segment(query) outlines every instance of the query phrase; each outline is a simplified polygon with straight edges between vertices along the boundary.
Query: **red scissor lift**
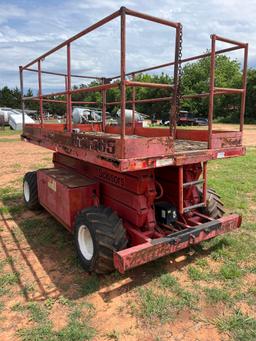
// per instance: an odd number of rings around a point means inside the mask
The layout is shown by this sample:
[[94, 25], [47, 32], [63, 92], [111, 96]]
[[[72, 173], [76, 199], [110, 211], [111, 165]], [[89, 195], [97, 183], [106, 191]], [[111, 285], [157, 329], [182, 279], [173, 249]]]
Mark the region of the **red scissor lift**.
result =
[[[24, 200], [29, 208], [34, 209], [41, 205], [74, 234], [79, 256], [86, 270], [102, 273], [117, 269], [122, 273], [129, 269], [237, 228], [241, 225], [241, 216], [237, 214], [224, 216], [223, 205], [215, 191], [207, 188], [207, 161], [215, 159], [245, 155], [245, 149], [242, 145], [242, 137], [245, 109], [248, 44], [238, 42], [215, 35], [211, 35], [211, 51], [197, 56], [181, 59], [182, 27], [180, 23], [172, 22], [122, 7], [119, 10], [96, 23], [24, 66], [20, 66], [21, 89], [23, 94], [23, 71], [37, 72], [38, 78], [38, 96], [23, 97], [23, 111], [25, 107], [25, 101], [39, 101], [40, 115], [40, 122], [33, 124], [23, 124], [22, 138], [27, 141], [54, 150], [53, 159], [54, 168], [27, 173], [24, 178]], [[113, 78], [76, 75], [71, 74], [71, 45], [75, 40], [120, 16], [121, 49], [121, 74]], [[126, 73], [126, 16], [132, 16], [170, 27], [176, 32], [175, 47], [175, 60], [169, 63]], [[215, 86], [215, 59], [217, 55], [232, 51], [243, 48], [244, 54], [242, 89], [219, 88]], [[206, 57], [211, 59], [209, 93], [186, 95], [180, 95], [181, 64]], [[213, 130], [214, 96], [237, 94], [241, 94], [240, 131], [223, 131]], [[179, 103], [182, 99], [209, 97], [208, 130], [176, 129], [176, 120], [179, 110]], [[100, 92], [102, 100], [102, 122], [86, 124], [72, 124], [72, 106], [78, 104], [98, 104], [93, 102], [71, 100], [74, 93]], [[164, 101], [170, 103], [170, 128], [147, 128], [136, 122], [135, 117], [136, 104], [159, 102]], [[169, 66], [173, 66], [173, 84], [148, 83], [136, 81], [137, 74]], [[43, 121], [43, 106], [44, 102], [66, 103], [66, 124], [51, 124]], [[67, 73], [50, 72], [42, 69], [42, 62], [46, 58], [62, 48], [66, 48], [67, 58]], [[47, 94], [42, 94], [42, 74], [57, 74], [65, 80], [65, 91]], [[168, 89], [171, 94], [167, 97], [136, 100], [136, 87]], [[117, 125], [108, 124], [106, 117], [107, 108], [116, 105], [121, 107], [121, 123]], [[99, 80], [101, 84], [96, 86], [76, 89], [72, 89], [71, 80], [74, 77]], [[107, 102], [107, 91], [113, 88], [120, 88], [120, 101]], [[129, 102], [132, 107], [132, 123], [126, 123], [126, 106]], [[228, 48], [216, 50], [216, 41], [232, 44]], [[126, 100], [126, 91], [128, 87], [132, 87], [132, 100]], [[65, 96], [65, 100], [61, 100], [55, 96]], [[37, 64], [37, 68], [30, 67]]]

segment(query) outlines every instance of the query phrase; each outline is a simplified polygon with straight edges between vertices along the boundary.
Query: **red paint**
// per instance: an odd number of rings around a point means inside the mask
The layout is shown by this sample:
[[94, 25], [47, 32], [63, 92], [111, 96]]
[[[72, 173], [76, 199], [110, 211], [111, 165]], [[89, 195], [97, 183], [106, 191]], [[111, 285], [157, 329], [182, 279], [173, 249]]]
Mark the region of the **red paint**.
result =
[[99, 186], [96, 182], [69, 170], [61, 169], [59, 169], [39, 170], [37, 173], [38, 189], [39, 203], [45, 208], [70, 231], [73, 231], [75, 215], [85, 207], [90, 207], [94, 205], [95, 199], [95, 195], [99, 196]]
[[240, 227], [241, 223], [241, 216], [234, 214], [227, 217], [222, 218], [218, 219], [221, 224], [221, 228], [208, 234], [202, 231], [199, 236], [189, 241], [182, 243], [178, 243], [175, 245], [171, 245], [167, 243], [158, 244], [153, 246], [152, 245], [149, 240], [142, 244], [137, 245], [118, 252], [114, 253], [114, 263], [115, 267], [119, 272], [123, 273], [129, 269], [133, 268], [166, 255], [174, 253], [178, 251], [186, 248], [192, 245], [196, 245], [204, 240], [208, 240], [224, 233], [226, 233]]

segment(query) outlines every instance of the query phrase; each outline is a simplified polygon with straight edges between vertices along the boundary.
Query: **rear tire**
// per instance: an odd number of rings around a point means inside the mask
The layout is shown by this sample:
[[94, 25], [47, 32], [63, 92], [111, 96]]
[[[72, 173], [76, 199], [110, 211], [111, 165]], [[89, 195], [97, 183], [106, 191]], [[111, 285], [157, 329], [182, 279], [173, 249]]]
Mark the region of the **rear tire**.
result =
[[[201, 209], [202, 213], [209, 216], [214, 219], [218, 219], [222, 217], [225, 214], [224, 205], [219, 196], [214, 189], [208, 188], [207, 191], [207, 206]], [[203, 192], [202, 188], [199, 188], [200, 195], [201, 199], [203, 196]]]
[[40, 205], [38, 199], [37, 177], [37, 173], [35, 170], [34, 172], [30, 172], [26, 173], [23, 179], [23, 199], [25, 204], [28, 209], [32, 210], [36, 210], [40, 208]]
[[76, 218], [75, 225], [75, 241], [78, 254], [82, 264], [86, 271], [101, 274], [112, 272], [114, 270], [113, 257], [113, 251], [119, 251], [127, 247], [127, 239], [126, 232], [123, 226], [122, 221], [112, 209], [101, 206], [99, 207], [95, 207], [87, 208], [81, 211]]

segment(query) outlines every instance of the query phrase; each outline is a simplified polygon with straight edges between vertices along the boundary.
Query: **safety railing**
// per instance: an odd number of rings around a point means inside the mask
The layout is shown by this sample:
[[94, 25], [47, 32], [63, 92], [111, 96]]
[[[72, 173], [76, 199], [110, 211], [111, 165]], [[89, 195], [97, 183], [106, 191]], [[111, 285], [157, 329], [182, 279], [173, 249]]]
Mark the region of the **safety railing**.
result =
[[[23, 119], [23, 128], [24, 126], [24, 117], [25, 101], [33, 100], [39, 102], [40, 122], [42, 127], [44, 126], [43, 109], [44, 102], [53, 102], [66, 104], [66, 125], [67, 131], [72, 132], [72, 105], [77, 104], [87, 104], [98, 105], [98, 102], [88, 101], [76, 101], [72, 100], [72, 95], [78, 93], [101, 92], [102, 122], [102, 131], [106, 130], [106, 114], [108, 106], [116, 105], [120, 105], [121, 111], [121, 139], [124, 139], [126, 131], [126, 123], [125, 114], [126, 104], [132, 104], [132, 121], [133, 133], [135, 128], [135, 118], [136, 104], [141, 103], [150, 103], [166, 101], [170, 103], [170, 132], [171, 136], [176, 137], [176, 121], [179, 110], [179, 100], [185, 99], [209, 97], [208, 126], [208, 148], [212, 147], [214, 100], [215, 95], [237, 94], [241, 94], [240, 127], [240, 131], [243, 132], [246, 91], [246, 82], [248, 51], [248, 44], [238, 42], [215, 35], [211, 35], [211, 51], [200, 55], [182, 59], [181, 54], [182, 32], [182, 25], [177, 22], [173, 22], [121, 7], [119, 10], [99, 21], [30, 62], [24, 66], [20, 66], [20, 82], [22, 97]], [[76, 40], [111, 21], [120, 16], [120, 34], [121, 38], [120, 51], [120, 74], [114, 77], [109, 78], [105, 76], [103, 77], [71, 74], [71, 44]], [[170, 27], [175, 29], [175, 60], [171, 62], [126, 73], [126, 17], [127, 15], [136, 17]], [[237, 50], [244, 49], [243, 75], [242, 89], [232, 89], [215, 87], [215, 60], [217, 55]], [[210, 84], [208, 93], [193, 94], [180, 96], [180, 68], [183, 63], [194, 61], [206, 57], [210, 57], [211, 61], [210, 72]], [[136, 75], [145, 72], [158, 69], [173, 66], [173, 85], [168, 84], [150, 83], [136, 81]], [[54, 72], [42, 70], [42, 62], [50, 55], [65, 47], [66, 49], [66, 73]], [[46, 94], [42, 94], [42, 74], [49, 74], [64, 77], [65, 83], [65, 91], [57, 92]], [[38, 96], [25, 97], [24, 92], [23, 75], [24, 71], [36, 72], [38, 75]], [[156, 98], [136, 99], [136, 87], [146, 87], [151, 88], [166, 89], [170, 91], [170, 96]], [[96, 86], [76, 89], [72, 89], [71, 78], [94, 79], [102, 83]], [[120, 88], [120, 101], [107, 102], [107, 91], [114, 88]], [[226, 49], [216, 50], [216, 40], [234, 45]], [[132, 100], [126, 100], [126, 91], [127, 87], [132, 87]], [[56, 99], [57, 96], [65, 96], [65, 99]], [[37, 68], [31, 68], [33, 64], [37, 64]], [[131, 80], [126, 79], [131, 75]]]

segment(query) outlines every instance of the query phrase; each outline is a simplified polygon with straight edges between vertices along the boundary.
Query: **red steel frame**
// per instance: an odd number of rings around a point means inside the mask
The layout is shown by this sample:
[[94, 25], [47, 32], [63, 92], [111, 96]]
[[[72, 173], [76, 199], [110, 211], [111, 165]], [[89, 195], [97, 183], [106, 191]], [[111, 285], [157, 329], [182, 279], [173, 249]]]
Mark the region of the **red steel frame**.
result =
[[[68, 133], [72, 131], [72, 104], [98, 104], [95, 102], [90, 102], [82, 101], [78, 102], [72, 101], [72, 94], [83, 92], [91, 92], [102, 91], [102, 131], [105, 131], [106, 125], [106, 107], [113, 105], [120, 104], [121, 108], [121, 132], [122, 148], [126, 132], [125, 117], [125, 111], [126, 103], [132, 103], [133, 112], [135, 112], [135, 107], [136, 103], [151, 103], [159, 101], [167, 101], [171, 103], [170, 114], [170, 131], [172, 136], [176, 139], [177, 90], [179, 85], [178, 72], [179, 64], [210, 56], [211, 60], [210, 77], [210, 86], [209, 93], [205, 93], [181, 96], [183, 99], [194, 98], [209, 97], [208, 128], [208, 148], [212, 149], [212, 135], [213, 131], [212, 127], [214, 107], [214, 96], [218, 95], [233, 94], [241, 94], [240, 127], [240, 132], [244, 131], [243, 130], [246, 92], [246, 82], [248, 51], [248, 44], [239, 42], [221, 37], [216, 35], [211, 36], [212, 43], [211, 52], [183, 59], [179, 59], [178, 52], [179, 39], [182, 28], [180, 23], [168, 21], [122, 7], [119, 10], [108, 16], [72, 37], [24, 66], [20, 66], [20, 82], [22, 94], [23, 109], [24, 107], [24, 101], [31, 100], [39, 101], [41, 127], [43, 127], [43, 102], [53, 102], [66, 103], [67, 109], [66, 124]], [[121, 70], [120, 75], [111, 78], [103, 77], [75, 75], [71, 74], [71, 43], [99, 27], [113, 20], [120, 15], [121, 31]], [[126, 73], [126, 16], [128, 15], [155, 22], [175, 29], [176, 33], [175, 52], [175, 61], [168, 63]], [[238, 49], [244, 49], [243, 80], [243, 87], [239, 89], [216, 88], [214, 84], [215, 66], [215, 58], [217, 54], [233, 51]], [[131, 75], [133, 80], [138, 73], [154, 70], [170, 66], [174, 66], [174, 83], [172, 86], [167, 84], [157, 84], [132, 81], [126, 80], [126, 77]], [[64, 47], [67, 49], [67, 73], [60, 73], [56, 72], [42, 71], [41, 65], [43, 60], [50, 55]], [[43, 73], [65, 77], [66, 90], [49, 94], [42, 94], [42, 85], [41, 74]], [[169, 97], [136, 100], [135, 87], [169, 88], [174, 94]], [[38, 72], [38, 96], [24, 97], [23, 92], [23, 72], [26, 71]], [[89, 88], [84, 88], [72, 90], [71, 85], [71, 77], [76, 77], [86, 79], [96, 79], [102, 81], [102, 85]], [[121, 100], [107, 103], [106, 100], [106, 90], [116, 87], [120, 87], [121, 95]], [[221, 41], [235, 46], [228, 48], [216, 51], [216, 41]], [[126, 101], [126, 87], [132, 87], [132, 101]], [[64, 101], [48, 98], [65, 94], [66, 100]], [[115, 82], [106, 84], [105, 79], [112, 80], [120, 79], [120, 84]], [[33, 64], [37, 64], [37, 69], [30, 68]], [[135, 127], [134, 114], [133, 116], [132, 126]]]
[[[207, 161], [219, 157], [230, 157], [244, 154], [245, 149], [241, 146], [245, 106], [248, 45], [215, 35], [211, 36], [212, 44], [210, 52], [181, 60], [180, 49], [181, 24], [158, 18], [121, 7], [120, 9], [91, 26], [24, 66], [20, 66], [20, 83], [22, 95], [23, 123], [23, 137], [35, 143], [57, 151], [53, 156], [54, 167], [72, 169], [81, 174], [98, 181], [101, 186], [101, 202], [108, 207], [112, 207], [122, 218], [133, 247], [114, 253], [114, 265], [121, 272], [159, 257], [176, 251], [239, 227], [241, 223], [241, 217], [235, 214], [215, 220], [201, 213], [197, 209], [206, 205], [207, 197]], [[120, 15], [121, 33], [121, 60], [120, 75], [110, 78], [71, 74], [71, 46], [72, 42], [114, 19]], [[175, 45], [175, 61], [127, 73], [126, 72], [126, 15], [128, 15], [155, 22], [175, 29], [176, 34]], [[179, 83], [179, 68], [181, 64], [209, 56], [211, 60], [209, 93], [183, 95], [182, 98], [194, 98], [209, 97], [208, 131], [184, 130], [176, 129], [177, 104]], [[170, 237], [169, 232], [159, 229], [155, 221], [154, 202], [157, 196], [155, 182], [166, 189], [163, 200], [174, 203], [178, 210], [179, 216], [178, 224], [184, 231], [199, 226], [204, 228], [197, 234], [191, 233], [188, 240], [183, 242], [178, 240], [173, 244], [167, 243], [165, 237]], [[242, 89], [215, 88], [215, 55], [244, 48], [243, 85]], [[215, 95], [241, 94], [240, 132], [219, 132], [212, 129]], [[98, 92], [102, 93], [102, 123], [79, 125], [72, 125], [72, 104], [97, 104], [96, 102], [72, 101], [72, 94], [83, 92]], [[152, 103], [159, 101], [170, 101], [170, 129], [142, 128], [135, 123], [136, 103]], [[137, 82], [135, 76], [139, 73], [174, 65], [174, 85]], [[56, 124], [45, 124], [43, 116], [43, 102], [66, 103], [66, 125]], [[63, 47], [67, 50], [67, 73], [50, 72], [42, 70], [42, 60]], [[65, 81], [65, 91], [48, 94], [42, 94], [42, 73], [63, 76]], [[40, 124], [24, 125], [24, 103], [27, 99], [39, 101], [40, 111]], [[23, 90], [23, 71], [37, 72], [38, 76], [38, 96], [24, 97]], [[208, 149], [177, 153], [174, 152], [174, 139], [208, 142]], [[170, 89], [172, 96], [138, 100], [136, 98], [136, 87]], [[117, 104], [121, 105], [121, 127], [111, 127], [106, 124], [106, 107]], [[120, 134], [118, 148], [112, 159], [106, 152], [98, 149], [98, 143], [102, 141], [96, 139], [99, 132], [108, 135], [107, 148], [111, 149], [114, 142], [114, 135]], [[100, 80], [101, 84], [90, 88], [72, 89], [71, 77]], [[108, 102], [106, 98], [107, 90], [113, 88], [120, 88], [121, 97], [120, 101]], [[125, 121], [125, 110], [127, 102], [132, 104], [132, 123], [129, 127]], [[235, 45], [232, 47], [216, 51], [216, 40]], [[94, 141], [85, 136], [72, 131], [73, 127], [92, 134]], [[132, 87], [132, 100], [126, 101], [126, 87]], [[203, 194], [201, 199], [194, 186], [203, 183]], [[132, 134], [142, 138], [134, 147], [134, 140], [126, 137]], [[53, 97], [64, 94], [66, 100], [58, 100]], [[217, 225], [212, 230], [205, 226], [209, 223]], [[79, 147], [90, 143], [86, 151]], [[91, 148], [95, 141], [97, 149]], [[37, 63], [37, 69], [30, 68]], [[203, 180], [198, 179], [202, 173]], [[126, 78], [132, 76], [131, 81]], [[145, 156], [139, 155], [146, 152]]]
[[[199, 98], [209, 96], [208, 129], [208, 148], [211, 149], [212, 145], [212, 126], [214, 107], [214, 96], [228, 94], [241, 94], [240, 127], [240, 132], [244, 131], [243, 130], [246, 92], [246, 82], [248, 51], [248, 44], [243, 43], [228, 39], [215, 35], [211, 36], [212, 41], [211, 52], [180, 60], [178, 54], [178, 47], [180, 34], [182, 27], [180, 23], [173, 22], [158, 18], [121, 7], [119, 10], [101, 20], [95, 24], [82, 31], [24, 66], [20, 66], [20, 82], [22, 93], [22, 102], [29, 100], [35, 100], [39, 101], [41, 127], [43, 127], [43, 102], [53, 102], [66, 103], [67, 109], [67, 115], [66, 119], [67, 131], [72, 132], [72, 104], [98, 104], [95, 102], [90, 102], [82, 101], [78, 102], [72, 101], [72, 93], [102, 91], [102, 131], [105, 131], [106, 123], [106, 118], [105, 114], [107, 106], [121, 104], [121, 139], [123, 140], [125, 136], [125, 111], [126, 103], [132, 103], [132, 107], [134, 112], [136, 103], [151, 103], [159, 101], [168, 101], [171, 103], [170, 114], [170, 128], [171, 134], [175, 139], [176, 135], [177, 92], [178, 84], [178, 70], [179, 64], [210, 56], [211, 60], [210, 77], [210, 86], [209, 93], [205, 93], [183, 96], [181, 98]], [[104, 84], [106, 77], [86, 76], [71, 74], [71, 43], [90, 32], [114, 19], [119, 16], [121, 17], [121, 72], [119, 76], [112, 77], [111, 80], [120, 79], [121, 95], [121, 100], [113, 102], [106, 103], [106, 91], [111, 88], [119, 87], [119, 83]], [[126, 73], [126, 16], [129, 15], [151, 21], [174, 28], [176, 31], [175, 56], [175, 61]], [[244, 49], [243, 78], [243, 87], [240, 89], [232, 89], [218, 88], [214, 86], [215, 66], [215, 56], [219, 54], [233, 51], [238, 49]], [[165, 84], [158, 84], [130, 81], [126, 80], [126, 77], [132, 75], [134, 80], [135, 75], [142, 72], [154, 70], [169, 66], [174, 66], [174, 82], [173, 86]], [[60, 73], [56, 72], [42, 71], [41, 66], [42, 61], [47, 57], [63, 47], [67, 47], [67, 73]], [[49, 94], [42, 94], [42, 85], [41, 74], [43, 73], [65, 77], [66, 90], [62, 92], [57, 92]], [[169, 88], [173, 91], [173, 95], [169, 97], [136, 100], [135, 91], [135, 87]], [[38, 96], [26, 97], [23, 96], [23, 71], [38, 72]], [[71, 90], [71, 77], [77, 77], [85, 79], [93, 79], [102, 80], [102, 85], [90, 88], [86, 88]], [[221, 41], [235, 46], [228, 48], [216, 51], [216, 41]], [[126, 101], [126, 87], [133, 87], [133, 96], [132, 101]], [[59, 96], [57, 95], [66, 95], [66, 101], [51, 99], [49, 97]], [[29, 67], [35, 63], [39, 64], [37, 70]], [[135, 127], [134, 116], [132, 126]]]

